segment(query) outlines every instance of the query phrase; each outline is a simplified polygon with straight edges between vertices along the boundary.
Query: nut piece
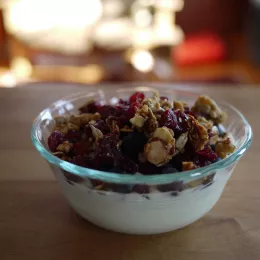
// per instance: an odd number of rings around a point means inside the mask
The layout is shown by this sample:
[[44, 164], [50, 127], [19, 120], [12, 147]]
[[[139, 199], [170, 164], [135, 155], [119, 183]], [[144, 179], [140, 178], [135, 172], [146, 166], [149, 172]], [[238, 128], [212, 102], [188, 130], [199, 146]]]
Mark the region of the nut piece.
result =
[[172, 157], [174, 150], [174, 146], [168, 145], [166, 144], [161, 140], [157, 138], [151, 138], [144, 148], [144, 153], [147, 160], [151, 163], [157, 166], [160, 166], [166, 164]]
[[184, 171], [193, 170], [191, 169], [196, 169], [197, 168], [196, 165], [192, 162], [182, 162], [182, 170]]
[[184, 111], [186, 106], [187, 108], [188, 106], [185, 102], [179, 101], [174, 101], [173, 104], [174, 110], [178, 110], [178, 109], [182, 111], [183, 113]]
[[184, 148], [188, 140], [188, 132], [181, 134], [177, 140], [176, 139], [175, 149], [176, 147], [175, 155], [180, 152], [183, 151]]
[[63, 116], [58, 116], [54, 118], [54, 119], [57, 125], [58, 124], [66, 124], [67, 122], [67, 118]]
[[226, 113], [221, 110], [216, 103], [216, 102], [207, 96], [199, 96], [194, 105], [192, 108], [192, 112], [197, 113], [201, 113], [209, 117], [213, 122], [220, 123], [226, 120], [227, 116]]
[[153, 138], [157, 138], [162, 140], [163, 141], [167, 144], [169, 144], [173, 142], [174, 142], [174, 138], [173, 138], [172, 134], [167, 127], [163, 127], [161, 128], [157, 128], [153, 134]]
[[172, 135], [174, 135], [172, 131], [166, 127], [161, 127], [163, 128], [157, 128], [153, 134], [152, 133], [152, 138], [150, 138], [148, 142], [145, 146], [144, 149], [144, 154], [147, 160], [151, 163], [155, 165], [160, 166], [165, 164], [170, 160], [172, 159], [175, 149], [175, 140]]
[[81, 123], [81, 116], [79, 115], [71, 115], [69, 119], [69, 123], [76, 125], [80, 127]]
[[62, 132], [63, 134], [67, 134], [69, 129], [68, 130], [68, 125], [66, 124], [56, 124], [55, 128], [54, 126], [54, 132], [56, 130]]
[[207, 129], [200, 124], [199, 123], [193, 116], [189, 115], [188, 126], [189, 124], [189, 132], [188, 137], [191, 143], [195, 149], [195, 151], [199, 151], [203, 149], [204, 149], [205, 144], [207, 144], [209, 140]]
[[67, 141], [65, 141], [65, 142], [61, 144], [57, 147], [57, 151], [63, 152], [65, 153], [69, 153], [71, 150], [73, 146], [73, 144], [72, 144]]
[[76, 131], [80, 129], [80, 125], [75, 124], [71, 122], [67, 122], [69, 123], [66, 125], [68, 125], [68, 129], [71, 130], [76, 130]]
[[79, 115], [80, 119], [80, 125], [84, 126], [85, 125], [89, 123], [89, 122], [93, 120], [96, 121], [100, 119], [101, 117], [102, 116], [98, 113], [93, 114], [87, 113], [83, 114], [81, 114]]
[[145, 123], [144, 128], [147, 133], [153, 133], [159, 126], [159, 124], [157, 120], [152, 118], [148, 118], [146, 122]]
[[145, 119], [145, 118], [139, 115], [135, 115], [134, 117], [130, 119], [130, 121], [132, 124], [133, 125], [139, 128], [142, 128], [144, 125], [146, 120]]
[[96, 141], [103, 138], [103, 133], [97, 128], [92, 125], [90, 125], [90, 126], [92, 133], [93, 137], [97, 140]]
[[207, 129], [212, 129], [213, 125], [213, 122], [211, 120], [207, 120], [206, 118], [199, 116], [198, 115], [197, 119], [199, 123]]
[[236, 148], [235, 145], [232, 144], [230, 138], [227, 138], [227, 139], [220, 141], [217, 142], [215, 146], [215, 150], [219, 157], [223, 159], [227, 157], [227, 155], [232, 153], [234, 152]]

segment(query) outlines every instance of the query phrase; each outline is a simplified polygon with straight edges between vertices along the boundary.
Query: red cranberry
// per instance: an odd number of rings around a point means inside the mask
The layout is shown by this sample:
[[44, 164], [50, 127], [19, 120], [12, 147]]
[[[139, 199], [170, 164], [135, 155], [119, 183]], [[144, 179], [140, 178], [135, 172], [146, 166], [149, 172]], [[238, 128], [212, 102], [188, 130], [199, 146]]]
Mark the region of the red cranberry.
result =
[[115, 164], [114, 167], [121, 173], [136, 174], [134, 173], [138, 172], [138, 168], [137, 164], [134, 163], [131, 159], [127, 157], [122, 154], [120, 155], [122, 156], [116, 156], [115, 160]]
[[95, 101], [94, 101], [90, 103], [89, 103], [86, 105], [80, 108], [79, 109], [80, 113], [94, 113], [98, 112], [100, 105], [100, 103]]
[[86, 167], [86, 163], [84, 157], [80, 155], [78, 155], [74, 157], [73, 158], [71, 162], [72, 163], [76, 165], [84, 167], [85, 165]]
[[62, 133], [58, 131], [55, 131], [49, 136], [48, 141], [48, 145], [49, 149], [53, 152], [55, 152], [57, 147], [65, 141], [65, 135]]
[[78, 155], [82, 155], [87, 154], [90, 150], [90, 146], [89, 142], [83, 141], [79, 142], [77, 142], [73, 144], [73, 150], [72, 150], [74, 155], [76, 156]]
[[145, 96], [144, 94], [140, 92], [137, 92], [135, 93], [130, 97], [129, 102], [131, 104], [136, 102], [140, 103], [144, 100]]
[[82, 136], [82, 132], [80, 131], [73, 130], [69, 130], [67, 134], [65, 136], [66, 139], [71, 142], [76, 142], [80, 140], [81, 140]]
[[102, 119], [106, 120], [106, 118], [108, 118], [110, 116], [117, 116], [118, 112], [118, 108], [117, 108], [113, 106], [107, 105], [103, 105], [105, 106], [100, 107], [98, 112], [100, 113]]
[[168, 97], [162, 96], [161, 95], [160, 100], [164, 100], [168, 101], [169, 100]]
[[148, 194], [149, 192], [149, 186], [145, 185], [137, 184], [139, 185], [134, 185], [133, 190], [133, 192], [135, 192], [139, 194]]
[[184, 186], [183, 182], [179, 181], [175, 181], [177, 182], [174, 182], [167, 184], [158, 185], [157, 187], [159, 191], [163, 192], [176, 191], [180, 192], [184, 190]]
[[162, 115], [161, 116], [160, 122], [159, 122], [161, 127], [164, 126], [169, 128], [173, 130], [176, 130], [177, 126], [177, 119], [173, 111], [169, 109], [169, 110], [164, 111]]
[[212, 147], [208, 146], [206, 147], [202, 150], [197, 152], [197, 153], [199, 156], [204, 158], [211, 162], [213, 162], [217, 160], [218, 156], [211, 148]]
[[137, 109], [141, 106], [141, 104], [136, 102], [135, 102], [131, 103], [131, 104], [126, 114], [127, 118], [129, 119], [133, 117], [134, 117], [135, 114]]
[[109, 132], [110, 130], [108, 126], [103, 120], [101, 120], [97, 121], [94, 125], [94, 127], [98, 129], [104, 134], [110, 133]]

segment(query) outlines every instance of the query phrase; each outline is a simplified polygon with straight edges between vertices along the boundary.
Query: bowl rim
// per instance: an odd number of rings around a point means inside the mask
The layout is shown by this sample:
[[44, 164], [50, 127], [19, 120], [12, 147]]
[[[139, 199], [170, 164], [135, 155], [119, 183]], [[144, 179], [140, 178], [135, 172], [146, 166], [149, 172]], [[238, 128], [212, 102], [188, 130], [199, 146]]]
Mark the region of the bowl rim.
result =
[[[188, 181], [204, 177], [215, 171], [229, 166], [237, 161], [246, 151], [250, 146], [252, 142], [253, 133], [250, 125], [242, 113], [235, 107], [224, 101], [219, 101], [216, 99], [218, 103], [224, 105], [235, 112], [242, 120], [245, 126], [246, 132], [246, 137], [244, 141], [236, 151], [226, 158], [207, 166], [183, 172], [152, 175], [145, 175], [137, 174], [133, 175], [129, 174], [121, 174], [91, 169], [86, 167], [82, 167], [63, 160], [55, 156], [43, 146], [36, 133], [37, 127], [41, 121], [42, 115], [52, 108], [56, 107], [61, 105], [61, 100], [66, 101], [75, 100], [76, 97], [86, 94], [86, 90], [69, 95], [54, 102], [49, 106], [40, 112], [34, 121], [31, 130], [31, 137], [33, 144], [40, 154], [50, 163], [55, 165], [64, 170], [81, 177], [86, 179], [86, 177], [112, 183], [131, 184], [164, 184], [179, 181]], [[194, 95], [198, 95], [200, 91], [193, 91], [189, 88], [184, 89], [174, 85], [170, 90], [175, 90], [189, 93]], [[115, 90], [129, 90], [129, 87], [119, 87]], [[154, 88], [155, 84], [144, 84], [148, 87]], [[139, 88], [137, 86], [132, 86], [133, 91]], [[97, 89], [96, 93], [102, 90], [102, 86]], [[159, 88], [163, 91], [167, 89]]]

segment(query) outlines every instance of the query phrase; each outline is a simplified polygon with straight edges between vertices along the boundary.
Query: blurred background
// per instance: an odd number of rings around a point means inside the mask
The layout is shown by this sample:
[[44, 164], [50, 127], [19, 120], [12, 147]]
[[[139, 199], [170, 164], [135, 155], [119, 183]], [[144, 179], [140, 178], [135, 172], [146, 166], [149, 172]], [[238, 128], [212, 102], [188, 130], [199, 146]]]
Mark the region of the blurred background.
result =
[[0, 87], [12, 87], [28, 82], [46, 81], [51, 82], [70, 82], [85, 83], [149, 81], [160, 82], [206, 83], [233, 84], [260, 84], [260, 0], [82, 0], [2, 0], [0, 6]]

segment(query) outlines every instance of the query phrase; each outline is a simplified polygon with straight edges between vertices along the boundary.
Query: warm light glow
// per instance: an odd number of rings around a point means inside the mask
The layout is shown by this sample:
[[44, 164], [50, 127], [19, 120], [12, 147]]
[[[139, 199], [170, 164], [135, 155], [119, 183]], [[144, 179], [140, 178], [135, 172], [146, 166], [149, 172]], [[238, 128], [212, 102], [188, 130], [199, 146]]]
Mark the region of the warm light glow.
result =
[[6, 72], [6, 73], [0, 76], [0, 86], [4, 87], [8, 87], [10, 88], [15, 86], [17, 82], [15, 76], [10, 72]]
[[27, 59], [23, 57], [15, 57], [11, 62], [11, 70], [13, 74], [14, 74], [17, 79], [21, 80], [25, 80], [29, 78], [31, 78], [30, 77], [32, 73], [32, 66], [28, 59]]
[[68, 52], [77, 52], [78, 50], [83, 51], [88, 46], [87, 39], [90, 35], [91, 29], [100, 18], [102, 14], [102, 7], [101, 0], [76, 0], [72, 1], [56, 0], [20, 0], [11, 2], [5, 6], [5, 22], [7, 30], [21, 39], [30, 43], [31, 45]]
[[132, 65], [138, 70], [142, 72], [148, 72], [152, 70], [154, 65], [154, 59], [150, 52], [142, 50], [137, 50], [132, 54], [131, 61]]

